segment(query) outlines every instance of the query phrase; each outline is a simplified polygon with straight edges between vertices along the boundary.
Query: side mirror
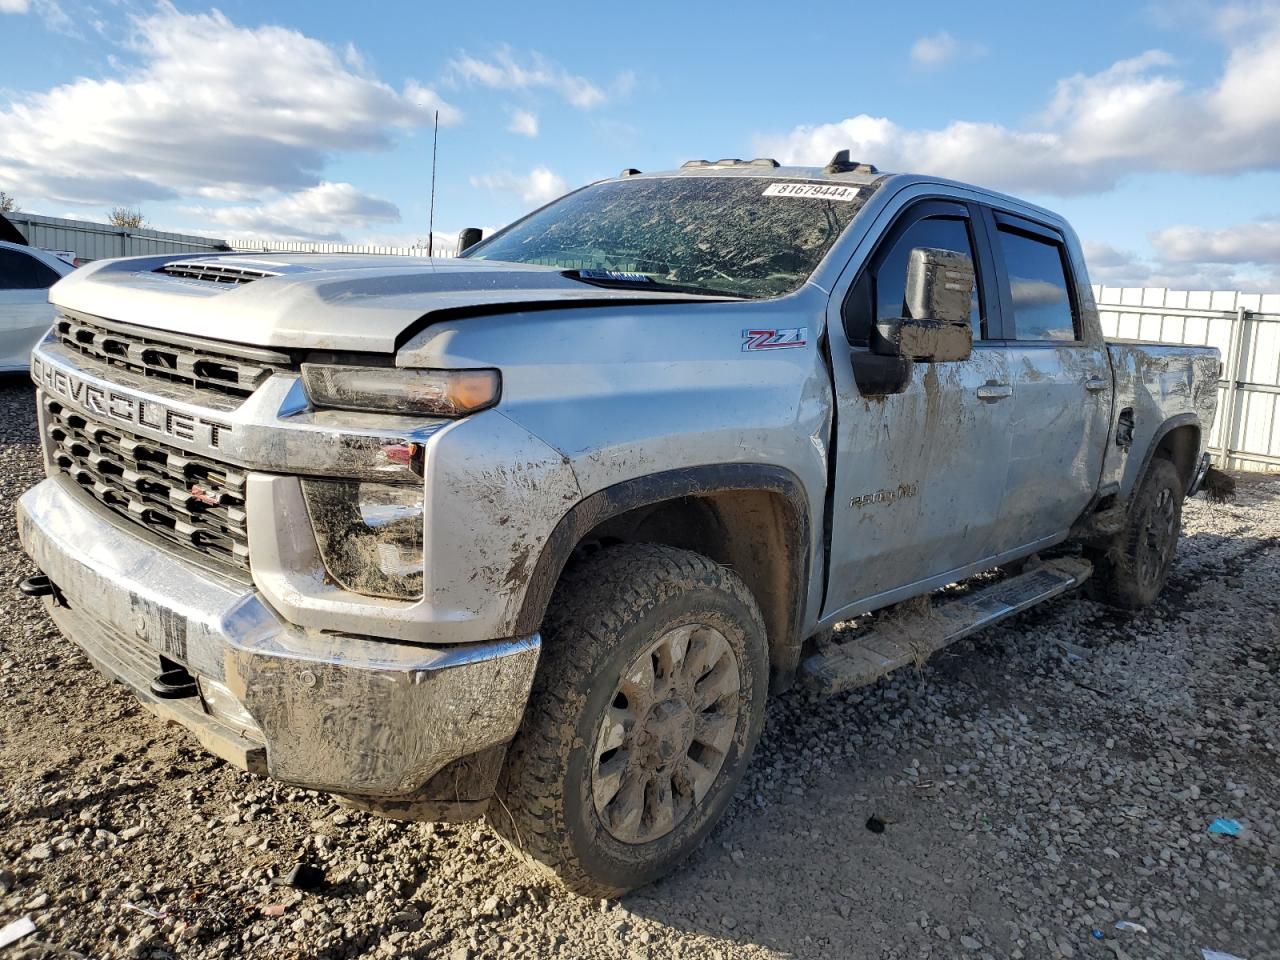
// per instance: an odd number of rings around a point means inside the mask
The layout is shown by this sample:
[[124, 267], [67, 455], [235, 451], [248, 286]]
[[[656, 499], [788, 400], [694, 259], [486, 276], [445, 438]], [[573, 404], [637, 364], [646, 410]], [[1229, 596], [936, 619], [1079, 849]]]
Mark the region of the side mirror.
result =
[[953, 251], [935, 248], [914, 248], [909, 255], [905, 292], [906, 317], [880, 321], [876, 325], [873, 347], [876, 353], [903, 358], [937, 362], [966, 360], [972, 352], [971, 304], [977, 278], [970, 256]]
[[480, 242], [482, 238], [482, 229], [474, 227], [467, 227], [460, 231], [457, 238], [457, 253], [460, 254], [469, 248]]

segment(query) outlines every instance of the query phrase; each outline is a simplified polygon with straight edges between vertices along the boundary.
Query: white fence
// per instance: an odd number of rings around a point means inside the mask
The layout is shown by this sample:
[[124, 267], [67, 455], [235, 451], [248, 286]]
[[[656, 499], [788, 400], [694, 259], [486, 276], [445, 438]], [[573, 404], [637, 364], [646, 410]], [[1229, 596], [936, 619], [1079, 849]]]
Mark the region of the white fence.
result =
[[1280, 471], [1280, 294], [1251, 294], [1228, 291], [1178, 291], [1161, 288], [1114, 288], [1095, 285], [1094, 292], [1106, 336], [1168, 343], [1217, 346], [1222, 356], [1218, 414], [1208, 443], [1218, 465], [1241, 469]]
[[[426, 244], [411, 246], [385, 246], [322, 242], [288, 241], [250, 239], [246, 240], [232, 240], [228, 243], [234, 250], [242, 252], [300, 252], [323, 253], [348, 253], [424, 257], [429, 256]], [[437, 257], [455, 257], [455, 249], [450, 241], [435, 243], [431, 255]]]

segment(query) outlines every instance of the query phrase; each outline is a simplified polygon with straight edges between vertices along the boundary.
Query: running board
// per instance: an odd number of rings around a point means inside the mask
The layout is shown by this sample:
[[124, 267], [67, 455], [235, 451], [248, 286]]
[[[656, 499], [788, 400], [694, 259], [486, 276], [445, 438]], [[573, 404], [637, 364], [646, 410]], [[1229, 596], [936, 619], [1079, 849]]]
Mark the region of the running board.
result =
[[922, 665], [934, 653], [964, 637], [1080, 585], [1093, 573], [1090, 562], [1075, 558], [1058, 558], [1041, 564], [1021, 574], [953, 598], [935, 597], [930, 607], [909, 600], [859, 634], [841, 643], [832, 642], [803, 660], [799, 674], [810, 687], [829, 695], [866, 685], [906, 664]]

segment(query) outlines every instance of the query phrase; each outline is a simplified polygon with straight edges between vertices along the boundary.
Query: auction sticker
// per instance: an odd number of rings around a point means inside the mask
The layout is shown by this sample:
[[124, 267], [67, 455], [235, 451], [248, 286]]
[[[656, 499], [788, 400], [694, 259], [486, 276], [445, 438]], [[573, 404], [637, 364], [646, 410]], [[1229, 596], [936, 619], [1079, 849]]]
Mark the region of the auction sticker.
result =
[[832, 200], [847, 202], [855, 200], [860, 192], [858, 188], [846, 185], [822, 183], [793, 183], [784, 182], [769, 184], [763, 192], [763, 196], [780, 196]]

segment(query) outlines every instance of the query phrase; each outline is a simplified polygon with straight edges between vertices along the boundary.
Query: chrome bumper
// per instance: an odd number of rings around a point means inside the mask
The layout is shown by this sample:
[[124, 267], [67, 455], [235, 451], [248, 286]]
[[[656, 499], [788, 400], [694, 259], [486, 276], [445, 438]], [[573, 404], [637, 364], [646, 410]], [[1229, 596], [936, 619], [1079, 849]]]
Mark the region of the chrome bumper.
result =
[[[430, 647], [301, 629], [282, 620], [250, 585], [197, 566], [136, 531], [125, 528], [90, 501], [67, 478], [51, 478], [24, 494], [17, 507], [19, 535], [24, 549], [57, 587], [67, 605], [52, 608], [57, 625], [105, 672], [129, 685], [149, 709], [192, 730], [207, 748], [244, 769], [307, 788], [368, 797], [409, 796], [449, 762], [508, 741], [519, 728], [540, 652], [539, 636], [458, 646]], [[236, 728], [210, 713], [200, 699], [158, 700], [148, 689], [163, 656], [186, 667], [193, 676], [225, 685], [253, 719], [252, 726]]]

